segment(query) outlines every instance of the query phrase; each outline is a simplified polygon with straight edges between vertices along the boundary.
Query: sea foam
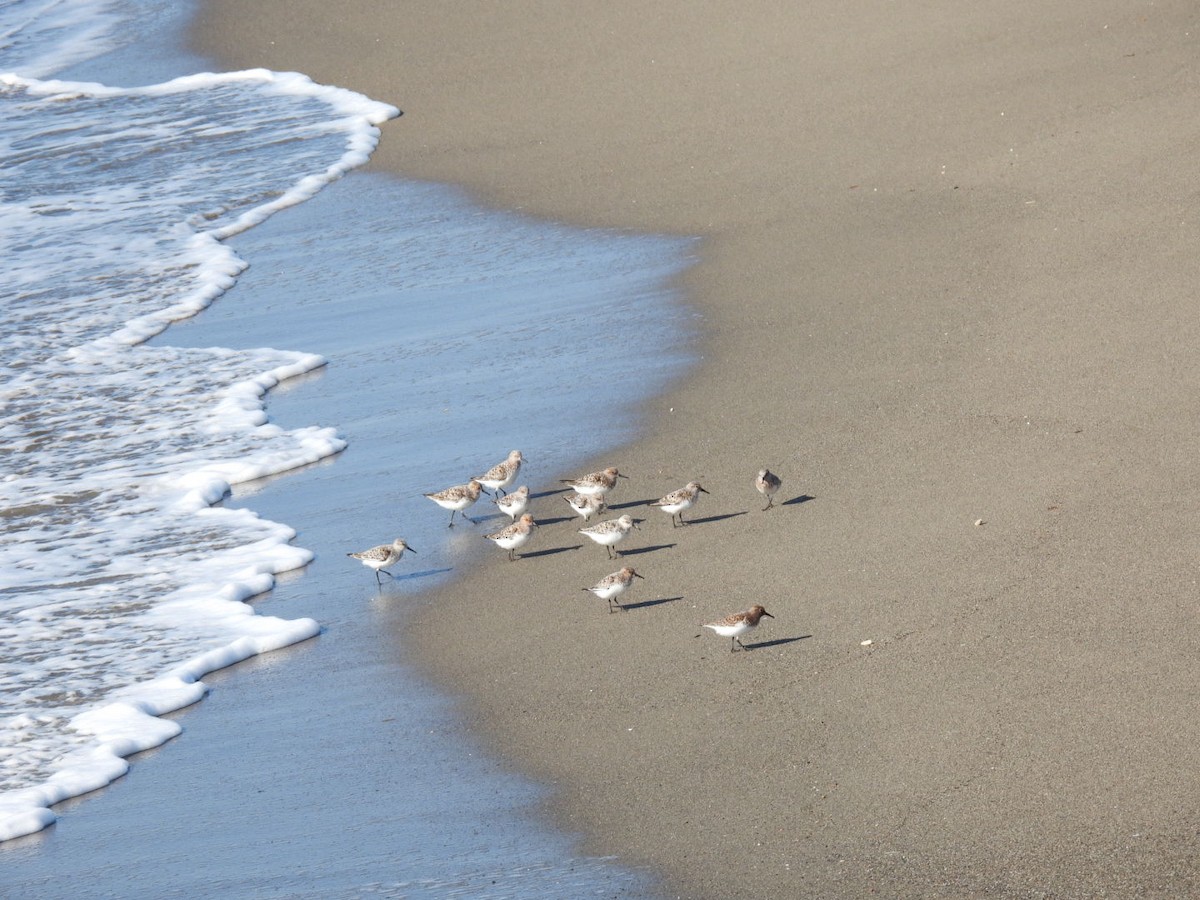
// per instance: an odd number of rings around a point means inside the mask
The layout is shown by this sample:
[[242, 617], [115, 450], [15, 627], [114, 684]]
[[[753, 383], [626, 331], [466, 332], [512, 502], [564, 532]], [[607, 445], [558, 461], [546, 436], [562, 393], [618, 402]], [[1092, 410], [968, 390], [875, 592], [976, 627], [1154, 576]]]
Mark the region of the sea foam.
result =
[[[131, 89], [31, 78], [73, 56], [69, 53], [35, 59], [21, 74], [0, 75], [0, 264], [7, 295], [0, 316], [0, 678], [0, 841], [35, 831], [55, 820], [50, 805], [103, 786], [126, 771], [125, 756], [164, 743], [179, 727], [158, 717], [201, 699], [204, 673], [317, 634], [318, 623], [256, 615], [246, 601], [272, 588], [276, 574], [308, 564], [313, 554], [291, 544], [293, 529], [218, 504], [233, 486], [338, 454], [346, 444], [331, 427], [279, 428], [266, 418], [263, 395], [278, 382], [325, 365], [319, 355], [275, 350], [183, 349], [145, 344], [175, 321], [194, 315], [231, 287], [245, 265], [222, 241], [305, 199], [368, 157], [378, 138], [378, 125], [399, 111], [347, 91], [316, 85], [300, 74], [257, 71], [189, 76], [158, 85]], [[8, 37], [5, 52], [24, 40], [9, 19]], [[77, 43], [103, 46], [103, 35], [87, 31]]]

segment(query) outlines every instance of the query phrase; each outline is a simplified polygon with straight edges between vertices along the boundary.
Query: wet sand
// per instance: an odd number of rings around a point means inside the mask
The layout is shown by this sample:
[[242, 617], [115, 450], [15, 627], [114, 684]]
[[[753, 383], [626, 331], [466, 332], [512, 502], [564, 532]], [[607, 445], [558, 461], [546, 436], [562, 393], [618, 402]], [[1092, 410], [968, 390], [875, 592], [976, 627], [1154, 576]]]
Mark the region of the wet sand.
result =
[[[202, 48], [234, 65], [292, 69], [400, 106], [406, 115], [388, 125], [372, 167], [466, 186], [484, 201], [563, 221], [705, 238], [684, 289], [702, 318], [702, 362], [689, 379], [647, 406], [645, 437], [602, 460], [628, 473], [611, 503], [649, 501], [696, 478], [710, 491], [681, 530], [648, 506], [625, 509], [647, 521], [623, 547], [643, 576], [619, 614], [580, 590], [621, 565], [577, 534], [556, 497], [539, 498], [532, 511], [546, 522], [520, 561], [496, 560], [444, 590], [417, 615], [424, 666], [464, 698], [491, 746], [557, 791], [552, 814], [588, 835], [587, 850], [657, 867], [680, 896], [1180, 896], [1200, 889], [1194, 850], [1198, 760], [1196, 574], [1196, 288], [1194, 11], [1183, 3], [950, 4], [632, 4], [472, 4], [210, 0], [196, 32]], [[737, 654], [698, 624], [757, 602], [774, 613]], [[752, 478], [765, 465], [785, 479], [774, 510], [763, 512]], [[621, 323], [597, 314], [597, 348], [621, 339]], [[536, 492], [573, 473], [539, 472]]]

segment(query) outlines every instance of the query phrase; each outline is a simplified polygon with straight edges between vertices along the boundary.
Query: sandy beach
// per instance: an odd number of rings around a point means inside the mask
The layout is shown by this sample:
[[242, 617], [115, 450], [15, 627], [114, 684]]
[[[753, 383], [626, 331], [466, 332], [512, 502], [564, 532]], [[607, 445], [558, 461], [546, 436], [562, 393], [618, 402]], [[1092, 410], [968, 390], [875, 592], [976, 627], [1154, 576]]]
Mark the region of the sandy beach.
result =
[[[555, 790], [554, 817], [589, 836], [586, 851], [655, 867], [681, 897], [1182, 896], [1200, 889], [1195, 851], [1198, 757], [1195, 576], [1197, 271], [1195, 201], [1195, 10], [1183, 3], [952, 4], [600, 4], [473, 4], [211, 0], [196, 29], [200, 48], [232, 65], [291, 70], [400, 106], [370, 166], [412, 177], [464, 185], [481, 201], [563, 222], [704, 238], [683, 288], [702, 318], [702, 361], [690, 378], [645, 407], [643, 439], [594, 463], [627, 472], [611, 505], [640, 504], [697, 479], [709, 490], [681, 530], [649, 506], [623, 508], [646, 522], [621, 548], [643, 576], [618, 614], [581, 590], [619, 566], [562, 520], [544, 525], [523, 560], [491, 562], [442, 591], [417, 614], [424, 666], [466, 701], [478, 730], [499, 753]], [[738, 653], [698, 624], [756, 603], [773, 614]], [[776, 509], [763, 513], [753, 476], [765, 465], [784, 478]], [[597, 312], [597, 345], [621, 340], [621, 324]], [[562, 518], [566, 504], [544, 497], [534, 515]], [[539, 472], [536, 492], [576, 473]]]

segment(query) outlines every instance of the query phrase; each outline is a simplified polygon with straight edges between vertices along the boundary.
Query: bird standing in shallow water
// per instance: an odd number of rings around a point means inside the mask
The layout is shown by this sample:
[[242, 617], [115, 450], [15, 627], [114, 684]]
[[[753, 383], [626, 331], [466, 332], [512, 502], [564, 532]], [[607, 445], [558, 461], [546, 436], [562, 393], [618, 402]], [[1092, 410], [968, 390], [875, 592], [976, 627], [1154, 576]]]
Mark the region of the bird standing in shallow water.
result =
[[737, 647], [747, 650], [740, 640], [740, 635], [749, 630], [756, 628], [763, 617], [775, 618], [760, 605], [754, 605], [748, 610], [732, 614], [714, 622], [706, 623], [701, 627], [709, 628], [719, 635], [731, 637], [731, 652], [735, 651]]
[[531, 514], [523, 514], [520, 519], [498, 532], [484, 536], [509, 552], [509, 561], [516, 561], [515, 550], [527, 543], [537, 526]]
[[[710, 493], [696, 481], [691, 481], [685, 487], [672, 492], [656, 501], [652, 501], [649, 505], [658, 507], [671, 514], [673, 527], [678, 527], [686, 524], [683, 519], [682, 513], [693, 506], [697, 501], [700, 493]], [[678, 515], [678, 525], [674, 522]]]
[[359, 552], [348, 553], [346, 556], [360, 560], [362, 564], [375, 570], [377, 582], [382, 584], [378, 574], [382, 571], [390, 577], [395, 577], [385, 570], [400, 560], [406, 550], [416, 553], [403, 539], [396, 538], [392, 544], [378, 546]]
[[773, 505], [773, 495], [778, 491], [781, 486], [781, 479], [766, 468], [760, 470], [756, 478], [755, 485], [757, 490], [762, 494], [767, 497], [768, 502], [763, 511], [770, 509]]
[[[467, 484], [451, 487], [439, 492], [423, 494], [428, 498], [443, 508], [451, 510], [449, 527], [453, 527], [455, 513], [463, 511], [477, 500], [482, 490], [481, 483], [472, 478]], [[463, 517], [473, 524], [476, 522], [463, 512]]]
[[528, 506], [529, 487], [525, 485], [502, 497], [497, 497], [492, 500], [501, 512], [505, 513], [514, 521], [525, 512]]

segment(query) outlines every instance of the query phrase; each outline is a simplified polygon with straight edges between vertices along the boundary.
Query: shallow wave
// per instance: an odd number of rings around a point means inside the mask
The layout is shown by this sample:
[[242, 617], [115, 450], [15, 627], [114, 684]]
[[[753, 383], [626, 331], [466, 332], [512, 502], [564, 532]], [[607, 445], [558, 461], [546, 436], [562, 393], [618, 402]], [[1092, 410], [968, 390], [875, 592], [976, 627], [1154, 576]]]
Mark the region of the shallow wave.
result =
[[367, 158], [394, 108], [296, 75], [259, 71], [197, 75], [134, 90], [0, 75], [0, 152], [7, 177], [0, 196], [0, 265], [12, 295], [0, 310], [0, 641], [0, 841], [37, 830], [55, 819], [49, 805], [102, 786], [125, 771], [124, 755], [161, 744], [179, 728], [156, 717], [199, 699], [203, 673], [318, 633], [316, 622], [257, 616], [243, 601], [272, 587], [276, 573], [306, 565], [312, 554], [289, 544], [295, 532], [248, 512], [215, 506], [234, 484], [274, 474], [338, 453], [346, 444], [329, 428], [282, 429], [267, 422], [262, 396], [280, 381], [324, 365], [319, 355], [270, 350], [179, 349], [144, 344], [174, 321], [193, 315], [230, 287], [246, 265], [220, 242], [315, 192]]

